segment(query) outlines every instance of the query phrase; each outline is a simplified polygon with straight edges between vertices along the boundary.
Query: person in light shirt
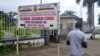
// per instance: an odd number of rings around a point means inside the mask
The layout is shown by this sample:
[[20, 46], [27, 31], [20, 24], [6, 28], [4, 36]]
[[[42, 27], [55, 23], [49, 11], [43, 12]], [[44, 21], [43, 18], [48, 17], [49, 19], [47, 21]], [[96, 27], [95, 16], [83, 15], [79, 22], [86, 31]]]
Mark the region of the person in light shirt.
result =
[[79, 22], [78, 21], [75, 25], [75, 28], [77, 28], [69, 32], [66, 39], [67, 39], [66, 43], [67, 43], [68, 46], [69, 44], [69, 56], [84, 56], [84, 52], [83, 48], [87, 48], [87, 38], [85, 37], [85, 33], [83, 33], [80, 29], [82, 26], [83, 25]]

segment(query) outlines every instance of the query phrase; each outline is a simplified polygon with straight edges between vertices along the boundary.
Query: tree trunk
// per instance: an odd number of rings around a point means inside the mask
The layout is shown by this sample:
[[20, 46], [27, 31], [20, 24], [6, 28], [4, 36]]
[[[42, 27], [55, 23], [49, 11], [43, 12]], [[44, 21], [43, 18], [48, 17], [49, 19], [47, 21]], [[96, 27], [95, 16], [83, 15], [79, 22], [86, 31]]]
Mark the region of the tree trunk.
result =
[[92, 5], [88, 5], [88, 23], [90, 27], [90, 30], [89, 30], [92, 34], [90, 38], [90, 39], [94, 39], [94, 32], [95, 28], [94, 23], [94, 4], [90, 4]]

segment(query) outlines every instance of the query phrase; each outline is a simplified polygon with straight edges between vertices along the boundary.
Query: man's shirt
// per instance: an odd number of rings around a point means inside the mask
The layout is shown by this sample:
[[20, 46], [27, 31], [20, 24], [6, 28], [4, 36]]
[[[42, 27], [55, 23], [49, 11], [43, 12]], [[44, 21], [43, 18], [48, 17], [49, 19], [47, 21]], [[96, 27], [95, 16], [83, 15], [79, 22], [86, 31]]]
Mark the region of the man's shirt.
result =
[[69, 33], [67, 39], [68, 40], [70, 44], [70, 48], [69, 52], [70, 56], [82, 56], [84, 54], [82, 44], [82, 42], [87, 42], [87, 40], [84, 33], [78, 29], [76, 29], [70, 32]]

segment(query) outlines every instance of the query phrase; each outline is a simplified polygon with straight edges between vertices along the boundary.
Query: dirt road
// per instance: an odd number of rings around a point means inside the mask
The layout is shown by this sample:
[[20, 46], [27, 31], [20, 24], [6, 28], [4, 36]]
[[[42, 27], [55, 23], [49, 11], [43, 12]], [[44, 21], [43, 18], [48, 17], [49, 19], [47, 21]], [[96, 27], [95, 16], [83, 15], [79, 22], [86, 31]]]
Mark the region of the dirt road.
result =
[[[30, 48], [20, 49], [20, 56], [58, 56], [58, 47], [57, 49], [58, 45], [57, 43], [50, 43], [50, 46], [48, 47], [44, 47], [40, 48], [42, 47], [38, 48]], [[86, 51], [87, 56], [100, 56], [100, 42], [97, 42], [92, 40], [88, 40], [88, 48], [84, 51]], [[59, 50], [59, 56], [68, 56], [68, 49], [66, 45], [65, 41], [63, 41], [59, 43], [60, 50], [59, 48], [60, 52]], [[8, 56], [15, 56], [16, 52], [13, 52], [7, 55]]]

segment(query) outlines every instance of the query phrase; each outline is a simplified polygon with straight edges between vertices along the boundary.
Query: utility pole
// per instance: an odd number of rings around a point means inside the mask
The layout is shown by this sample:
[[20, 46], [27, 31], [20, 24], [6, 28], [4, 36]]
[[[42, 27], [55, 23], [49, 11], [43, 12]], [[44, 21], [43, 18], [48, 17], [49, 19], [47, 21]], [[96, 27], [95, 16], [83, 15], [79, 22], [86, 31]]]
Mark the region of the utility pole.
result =
[[82, 18], [82, 6], [80, 6], [80, 18]]
[[42, 0], [40, 0], [40, 4], [42, 4]]
[[81, 24], [82, 25], [80, 29], [83, 31], [83, 23], [82, 12], [82, 3], [80, 6], [80, 16], [79, 21]]

